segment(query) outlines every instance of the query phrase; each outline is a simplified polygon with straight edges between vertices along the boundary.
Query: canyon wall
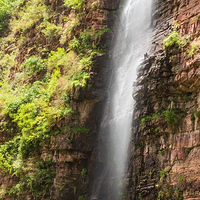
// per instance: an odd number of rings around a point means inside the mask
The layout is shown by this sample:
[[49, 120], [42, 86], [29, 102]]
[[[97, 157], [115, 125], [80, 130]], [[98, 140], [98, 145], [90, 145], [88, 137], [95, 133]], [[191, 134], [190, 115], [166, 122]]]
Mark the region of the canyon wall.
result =
[[[1, 170], [0, 183], [0, 199], [52, 199], [83, 200], [87, 199], [89, 177], [92, 152], [96, 144], [97, 136], [97, 127], [105, 94], [104, 76], [107, 70], [106, 66], [109, 55], [109, 48], [112, 38], [112, 28], [116, 15], [116, 11], [119, 7], [119, 1], [104, 1], [56, 1], [30, 0], [16, 6], [5, 23], [0, 18], [0, 23], [7, 24], [4, 29], [0, 29], [1, 57], [0, 61], [1, 79], [0, 103], [1, 109], [0, 117], [1, 121], [0, 140], [0, 166]], [[81, 66], [82, 70], [77, 74]], [[70, 69], [75, 71], [71, 74]]]
[[[0, 104], [1, 108], [0, 121], [0, 166], [1, 170], [0, 187], [0, 199], [29, 199], [84, 200], [88, 198], [94, 180], [96, 160], [95, 155], [98, 127], [105, 96], [105, 91], [108, 68], [109, 50], [116, 26], [116, 14], [119, 7], [121, 8], [119, 1], [111, 0], [87, 1], [85, 6], [81, 12], [70, 8], [63, 4], [63, 1], [45, 1], [35, 0], [31, 9], [47, 9], [50, 14], [48, 21], [51, 25], [43, 23], [47, 16], [40, 16], [40, 10], [29, 17], [25, 1], [9, 19], [11, 23], [5, 31], [0, 31], [1, 54], [0, 69], [2, 76], [0, 80]], [[134, 88], [135, 109], [134, 114], [132, 136], [129, 155], [125, 200], [149, 200], [158, 199], [181, 200], [200, 200], [200, 194], [200, 99], [199, 94], [200, 34], [200, 3], [196, 0], [155, 0], [152, 21], [153, 32], [151, 49], [145, 54], [144, 59], [138, 71], [138, 78]], [[84, 66], [87, 84], [81, 86], [85, 80], [82, 72], [74, 81], [70, 91], [65, 91], [65, 64], [52, 60], [61, 47], [65, 53], [61, 50], [62, 56], [71, 51], [73, 44], [75, 57], [82, 59], [84, 54], [92, 59], [92, 67]], [[45, 132], [45, 137], [40, 141], [34, 141], [35, 134], [26, 137], [26, 131], [23, 126], [30, 131], [37, 131], [34, 125], [28, 125], [19, 117], [41, 117], [45, 114], [43, 121], [47, 118], [49, 130]], [[45, 79], [52, 79], [54, 67], [49, 66], [50, 61], [59, 68], [60, 76], [56, 88], [48, 100], [48, 104], [41, 100], [42, 92], [46, 95], [44, 84], [37, 85], [41, 80], [48, 85], [55, 83]], [[35, 72], [26, 71], [27, 60], [35, 54], [42, 59], [42, 69], [34, 68]], [[66, 104], [66, 109], [71, 108], [73, 112], [60, 115], [54, 114], [51, 120], [49, 116], [59, 104]], [[76, 49], [77, 39], [86, 46], [85, 49]], [[27, 86], [34, 94], [19, 91]], [[37, 20], [30, 26], [27, 22], [27, 18]], [[70, 35], [64, 31], [69, 29], [73, 23]], [[33, 109], [27, 106], [33, 106], [38, 112], [33, 114]], [[29, 66], [35, 65], [33, 60], [29, 60]], [[47, 64], [50, 69], [44, 69], [43, 63]], [[19, 13], [27, 14], [25, 20]], [[25, 142], [20, 140], [18, 136], [23, 136]], [[77, 15], [81, 23], [76, 24]], [[83, 65], [87, 65], [86, 60], [82, 60]], [[40, 100], [38, 105], [33, 99]], [[22, 112], [25, 107], [28, 112]], [[92, 48], [93, 54], [88, 53]], [[74, 41], [69, 48], [70, 41]], [[105, 188], [101, 188], [102, 194]], [[91, 34], [95, 35], [94, 39]], [[20, 94], [22, 98], [18, 98]], [[19, 142], [22, 146], [18, 146]]]
[[154, 30], [151, 49], [145, 56], [144, 62], [141, 65], [138, 72], [138, 78], [134, 88], [135, 109], [134, 113], [132, 137], [130, 151], [129, 169], [127, 175], [127, 190], [125, 199], [141, 199], [145, 200], [160, 199], [172, 199], [200, 200], [200, 142], [199, 109], [200, 111], [199, 90], [200, 82], [199, 76], [200, 64], [199, 66], [200, 40], [200, 5], [199, 1], [193, 0], [184, 1], [180, 0], [171, 0], [165, 1], [161, 1], [154, 1], [154, 9], [152, 15], [152, 25]]

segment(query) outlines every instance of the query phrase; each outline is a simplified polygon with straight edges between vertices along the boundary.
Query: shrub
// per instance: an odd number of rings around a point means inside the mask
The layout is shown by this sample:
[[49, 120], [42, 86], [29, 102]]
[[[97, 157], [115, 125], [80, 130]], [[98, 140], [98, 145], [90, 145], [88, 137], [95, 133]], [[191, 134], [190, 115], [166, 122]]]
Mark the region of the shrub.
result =
[[195, 113], [194, 113], [197, 118], [200, 119], [200, 111], [195, 111]]
[[94, 49], [95, 47], [96, 46], [92, 46], [92, 42], [91, 41], [95, 40], [95, 36], [96, 37], [92, 30], [85, 30], [80, 33], [78, 38], [74, 36], [74, 37], [69, 43], [69, 47], [73, 50], [79, 53], [85, 53], [90, 49]]
[[174, 111], [170, 109], [169, 110], [163, 111], [163, 114], [166, 122], [171, 125], [172, 124], [176, 124], [178, 121], [177, 116], [176, 116]]
[[195, 121], [195, 117], [193, 113], [191, 116], [191, 121]]
[[85, 196], [83, 195], [82, 195], [78, 197], [78, 200], [86, 200]]
[[90, 56], [88, 57], [82, 57], [80, 61], [81, 65], [85, 67], [85, 69], [89, 69], [92, 65], [92, 57]]
[[69, 43], [70, 50], [71, 49], [77, 51], [79, 51], [81, 45], [78, 39], [74, 36], [73, 38]]
[[188, 57], [191, 57], [197, 54], [198, 53], [199, 45], [200, 45], [199, 42], [192, 42], [190, 45], [190, 46], [187, 52], [188, 53]]
[[67, 21], [66, 25], [68, 26], [64, 28], [63, 28], [61, 32], [60, 43], [63, 44], [68, 40], [71, 39], [72, 35], [73, 35], [72, 33], [76, 26], [77, 27], [80, 23], [80, 22], [78, 18], [79, 17], [74, 17], [70, 18], [68, 17], [63, 19], [65, 20], [63, 21]]
[[85, 87], [87, 84], [87, 80], [91, 78], [90, 77], [88, 73], [89, 72], [83, 71], [81, 73], [77, 75], [72, 77], [72, 79], [71, 86], [76, 87]]
[[160, 177], [162, 178], [166, 177], [166, 171], [164, 169], [160, 171]]
[[147, 119], [146, 117], [145, 117], [141, 119], [140, 125], [144, 125]]
[[164, 196], [164, 192], [163, 191], [159, 191], [158, 195], [157, 200], [161, 200]]
[[19, 31], [24, 32], [28, 29], [30, 28], [34, 25], [40, 22], [41, 19], [46, 20], [48, 20], [49, 16], [48, 9], [46, 5], [42, 4], [42, 1], [40, 0], [31, 0], [33, 1], [28, 1], [25, 7], [21, 11], [17, 13], [17, 17], [11, 21], [11, 26], [12, 30], [14, 33], [18, 33]]
[[80, 60], [78, 56], [77, 56], [75, 52], [71, 51], [67, 53], [63, 48], [58, 48], [57, 51], [52, 51], [49, 56], [45, 63], [46, 63], [47, 67], [51, 70], [54, 68], [62, 68], [64, 75], [63, 77], [59, 79], [59, 84], [61, 84], [65, 86], [61, 88], [68, 92], [72, 87], [84, 87], [87, 85], [87, 81], [90, 77], [88, 72], [87, 70], [89, 69], [89, 65], [92, 64], [91, 59], [90, 57], [84, 57]]
[[87, 169], [85, 168], [83, 168], [81, 172], [82, 179], [83, 178], [85, 178], [87, 174]]
[[81, 47], [82, 50], [85, 49], [91, 48], [92, 44], [91, 46], [91, 40], [93, 35], [91, 31], [85, 30], [82, 32], [81, 32], [79, 36]]
[[54, 38], [59, 37], [61, 35], [62, 27], [60, 26], [58, 26], [53, 23], [47, 22], [49, 21], [45, 21], [41, 23], [40, 26], [42, 28], [42, 32], [46, 38], [50, 39], [51, 41]]
[[8, 20], [13, 9], [14, 7], [16, 10], [17, 4], [18, 6], [21, 2], [18, 0], [10, 0], [4, 1], [6, 0], [0, 0], [0, 33], [7, 28], [8, 24]]
[[46, 69], [46, 65], [45, 67], [43, 60], [39, 57], [34, 55], [30, 57], [23, 63], [22, 67], [21, 65], [21, 69], [23, 69], [24, 70], [22, 71], [29, 75], [31, 75], [36, 72], [36, 73], [40, 73], [39, 72]]
[[66, 5], [70, 7], [75, 10], [80, 9], [83, 7], [85, 1], [83, 0], [64, 0], [65, 4]]
[[27, 190], [32, 193], [34, 197], [39, 197], [40, 195], [44, 195], [48, 193], [51, 186], [53, 182], [53, 178], [55, 177], [55, 173], [49, 169], [51, 165], [51, 162], [41, 160], [37, 161], [33, 164], [34, 168], [33, 166], [30, 173], [29, 171], [29, 174], [22, 176], [17, 184], [11, 188], [8, 192], [13, 198], [20, 197], [18, 196], [23, 195], [25, 190]]
[[163, 48], [166, 49], [175, 45], [179, 47], [180, 49], [185, 43], [186, 45], [187, 40], [179, 35], [179, 34], [175, 29], [174, 31], [170, 33], [168, 37], [163, 40]]

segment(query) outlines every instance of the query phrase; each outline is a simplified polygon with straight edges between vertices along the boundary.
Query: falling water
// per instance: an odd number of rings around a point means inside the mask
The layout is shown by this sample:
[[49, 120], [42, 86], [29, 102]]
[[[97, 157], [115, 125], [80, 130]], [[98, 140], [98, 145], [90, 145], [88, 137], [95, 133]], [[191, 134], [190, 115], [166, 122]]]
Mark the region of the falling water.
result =
[[92, 196], [90, 199], [107, 200], [112, 199], [114, 200], [123, 198], [120, 196], [123, 192], [122, 185], [122, 179], [124, 178], [128, 147], [130, 138], [133, 110], [134, 110], [132, 94], [133, 88], [133, 83], [136, 79], [137, 69], [149, 47], [151, 32], [150, 28], [151, 20], [151, 10], [152, 0], [127, 0], [121, 13], [118, 31], [114, 47], [112, 53], [112, 57], [110, 66], [111, 72], [109, 76], [109, 82], [107, 91], [108, 95], [101, 123], [97, 161], [105, 163], [98, 166], [99, 170], [98, 175], [98, 179], [93, 187]]

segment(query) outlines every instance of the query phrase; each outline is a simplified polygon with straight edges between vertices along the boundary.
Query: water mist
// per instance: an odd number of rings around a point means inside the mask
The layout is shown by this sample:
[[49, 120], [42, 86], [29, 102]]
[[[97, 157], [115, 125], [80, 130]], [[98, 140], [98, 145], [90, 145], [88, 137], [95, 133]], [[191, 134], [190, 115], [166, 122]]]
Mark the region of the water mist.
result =
[[127, 160], [127, 155], [131, 131], [132, 120], [132, 116], [134, 109], [134, 104], [132, 96], [133, 88], [133, 83], [136, 79], [137, 69], [149, 47], [151, 35], [150, 25], [151, 23], [151, 12], [152, 0], [127, 0], [124, 6], [121, 14], [115, 42], [114, 43], [112, 52], [112, 56], [109, 67], [111, 72], [109, 78], [107, 92], [108, 96], [106, 101], [101, 123], [99, 134], [99, 142], [97, 160], [103, 163], [98, 165], [97, 179], [93, 187], [92, 194], [90, 199], [106, 200], [113, 199], [113, 200], [122, 199], [123, 193], [123, 182]]

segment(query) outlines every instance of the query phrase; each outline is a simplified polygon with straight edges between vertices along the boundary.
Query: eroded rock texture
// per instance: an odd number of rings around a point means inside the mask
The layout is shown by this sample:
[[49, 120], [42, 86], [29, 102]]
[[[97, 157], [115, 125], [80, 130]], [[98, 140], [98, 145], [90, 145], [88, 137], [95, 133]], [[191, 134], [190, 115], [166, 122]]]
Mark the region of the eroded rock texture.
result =
[[[134, 92], [135, 106], [134, 121], [131, 146], [127, 185], [126, 199], [141, 199], [146, 200], [161, 199], [165, 199], [176, 200], [174, 199], [196, 200], [200, 199], [200, 120], [199, 116], [200, 104], [200, 95], [199, 91], [200, 81], [199, 73], [200, 67], [200, 54], [199, 50], [200, 44], [200, 2], [196, 0], [185, 1], [179, 0], [170, 0], [166, 1], [155, 1], [152, 24], [154, 30], [152, 46], [149, 55], [142, 64], [138, 72], [138, 77]], [[178, 45], [175, 43], [164, 50], [162, 42], [167, 37], [170, 31], [177, 31], [180, 37], [185, 39], [184, 44]], [[195, 52], [191, 53], [191, 48], [195, 48]]]
[[[69, 101], [70, 106], [75, 114], [67, 117], [56, 119], [56, 125], [51, 127], [49, 139], [44, 141], [40, 151], [36, 153], [32, 153], [35, 160], [26, 161], [29, 171], [27, 175], [22, 173], [17, 176], [6, 173], [1, 173], [0, 178], [0, 199], [54, 199], [59, 200], [63, 199], [68, 200], [86, 200], [88, 191], [88, 166], [91, 161], [91, 153], [96, 144], [96, 128], [100, 115], [102, 103], [104, 99], [104, 85], [103, 76], [108, 58], [108, 52], [103, 52], [92, 57], [92, 68], [89, 75], [90, 79], [88, 83], [89, 87], [79, 88], [74, 88]], [[117, 9], [119, 1], [87, 0], [84, 10], [84, 16], [79, 27], [74, 30], [72, 37], [80, 33], [80, 30], [86, 28], [92, 28], [96, 31], [111, 27], [115, 15], [111, 12]], [[61, 45], [56, 37], [50, 41], [46, 40], [39, 31], [35, 28], [37, 24], [24, 33], [25, 42], [18, 47], [18, 52], [15, 58], [16, 63], [21, 64], [25, 58], [38, 53], [38, 46], [43, 45], [46, 49], [47, 53], [56, 49], [61, 46], [67, 49], [69, 47], [65, 44]], [[71, 10], [63, 6], [63, 1], [44, 1], [55, 13], [54, 20], [61, 21], [65, 17], [72, 18], [77, 14], [75, 10]], [[39, 184], [36, 193], [28, 188], [34, 188], [34, 184], [26, 181], [26, 177], [31, 177], [34, 170], [34, 164], [39, 160], [47, 164], [50, 160], [50, 165], [42, 166], [41, 174], [36, 180]], [[108, 50], [112, 36], [112, 31], [109, 30], [104, 33], [100, 34], [93, 43], [98, 47], [103, 47]], [[1, 143], [8, 141], [11, 136], [6, 133], [1, 127], [0, 133]], [[42, 182], [43, 171], [50, 172], [53, 176], [47, 177], [50, 182]], [[10, 130], [14, 129], [15, 135], [17, 129], [10, 119], [7, 129]], [[22, 185], [25, 189], [22, 191], [19, 180], [22, 176], [25, 180], [28, 186]], [[0, 116], [1, 125], [6, 120], [4, 116]], [[12, 53], [12, 46], [14, 42], [7, 49], [8, 53]], [[43, 190], [45, 185], [49, 187], [47, 192]], [[66, 28], [70, 25], [67, 23], [61, 25]], [[34, 151], [29, 147], [30, 153]], [[15, 39], [19, 33], [15, 33]], [[12, 192], [15, 194], [14, 198]]]

